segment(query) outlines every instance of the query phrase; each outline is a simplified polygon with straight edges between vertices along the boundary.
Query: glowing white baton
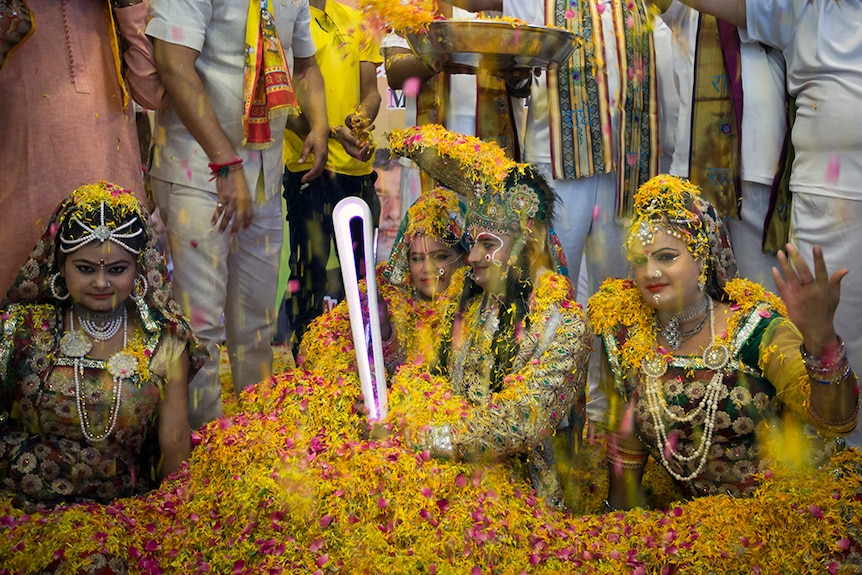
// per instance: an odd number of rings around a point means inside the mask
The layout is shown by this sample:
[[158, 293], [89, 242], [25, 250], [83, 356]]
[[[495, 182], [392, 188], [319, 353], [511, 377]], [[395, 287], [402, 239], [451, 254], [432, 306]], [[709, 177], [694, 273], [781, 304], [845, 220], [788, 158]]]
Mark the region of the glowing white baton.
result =
[[[336, 204], [332, 215], [336, 244], [340, 257], [341, 268], [362, 391], [365, 405], [369, 411], [369, 420], [383, 420], [387, 417], [388, 406], [381, 333], [380, 328], [375, 270], [374, 251], [372, 247], [371, 212], [367, 204], [359, 197], [346, 197]], [[374, 364], [374, 378], [372, 375], [369, 360], [367, 339], [365, 333], [357, 275], [357, 271], [352, 263], [353, 246], [350, 231], [350, 221], [356, 217], [360, 218], [362, 226], [367, 292], [368, 309]]]

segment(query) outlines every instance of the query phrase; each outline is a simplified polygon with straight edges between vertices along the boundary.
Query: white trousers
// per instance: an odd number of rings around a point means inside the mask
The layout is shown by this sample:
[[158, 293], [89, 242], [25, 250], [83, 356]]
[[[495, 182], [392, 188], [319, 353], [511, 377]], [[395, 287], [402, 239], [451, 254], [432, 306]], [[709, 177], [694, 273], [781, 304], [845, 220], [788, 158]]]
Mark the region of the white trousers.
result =
[[218, 201], [215, 193], [152, 178], [154, 197], [167, 228], [168, 242], [174, 270], [172, 283], [173, 293], [191, 322], [193, 330], [212, 356], [190, 384], [189, 412], [192, 429], [222, 416], [221, 385], [219, 374], [220, 345], [226, 341], [235, 392], [268, 378], [272, 371], [272, 354], [271, 343], [276, 323], [276, 297], [281, 247], [283, 242], [283, 221], [280, 194], [257, 190], [251, 226], [231, 237], [230, 228], [222, 234], [209, 222]]
[[[850, 272], [841, 282], [840, 302], [834, 317], [835, 330], [844, 341], [850, 363], [857, 375], [862, 374], [862, 255], [859, 250], [862, 245], [862, 200], [848, 200], [802, 193], [793, 193], [791, 221], [791, 239], [797, 246], [809, 266], [813, 266], [812, 249], [815, 244], [821, 246], [829, 275], [842, 268], [847, 268]], [[862, 447], [862, 429], [858, 426], [847, 438], [847, 444], [855, 447]]]
[[760, 284], [770, 291], [775, 292], [776, 288], [772, 276], [772, 268], [778, 265], [776, 255], [762, 253], [761, 248], [765, 217], [768, 211], [771, 190], [771, 186], [754, 182], [742, 181], [742, 207], [740, 220], [732, 219], [726, 220], [738, 268], [739, 276]]
[[[565, 252], [571, 281], [578, 291], [578, 301], [584, 305], [589, 296], [596, 292], [603, 281], [609, 277], [620, 278], [627, 276], [629, 267], [623, 247], [627, 232], [627, 223], [618, 221], [615, 216], [617, 178], [616, 174], [605, 174], [574, 180], [551, 180], [549, 164], [538, 164], [539, 169], [559, 196], [554, 227]], [[587, 415], [591, 421], [604, 422], [607, 400], [600, 384], [602, 352], [600, 337], [595, 336], [593, 343], [594, 351], [590, 358]], [[580, 280], [583, 256], [583, 268], [587, 273], [586, 283]], [[583, 294], [585, 284], [588, 292]]]

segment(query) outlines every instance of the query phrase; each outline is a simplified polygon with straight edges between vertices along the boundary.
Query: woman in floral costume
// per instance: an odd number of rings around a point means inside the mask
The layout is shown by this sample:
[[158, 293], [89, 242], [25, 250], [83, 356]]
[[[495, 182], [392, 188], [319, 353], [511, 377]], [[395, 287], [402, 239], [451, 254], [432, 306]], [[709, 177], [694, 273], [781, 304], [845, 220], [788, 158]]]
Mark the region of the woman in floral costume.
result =
[[[789, 449], [790, 441], [799, 435], [800, 425], [810, 425], [826, 436], [846, 434], [855, 428], [859, 406], [857, 383], [832, 322], [839, 297], [839, 285], [847, 270], [839, 270], [829, 277], [819, 248], [814, 249], [815, 270], [810, 270], [791, 243], [778, 257], [781, 269], [772, 271], [781, 299], [749, 281], [737, 278], [732, 249], [714, 208], [700, 196], [696, 186], [673, 176], [659, 175], [642, 186], [635, 198], [635, 214], [626, 248], [634, 269], [634, 280], [608, 280], [590, 300], [588, 310], [593, 329], [602, 336], [610, 372], [612, 404], [608, 423], [612, 432], [608, 452], [610, 467], [608, 508], [624, 509], [644, 503], [639, 488], [648, 453], [661, 463], [689, 497], [713, 494], [749, 495], [758, 487], [771, 457]], [[813, 445], [792, 454], [804, 461], [817, 451]]]
[[106, 502], [149, 490], [155, 478], [173, 473], [192, 451], [188, 418], [188, 381], [202, 363], [203, 355], [171, 294], [164, 259], [145, 210], [131, 192], [109, 183], [101, 182], [77, 189], [56, 208], [40, 241], [36, 245], [2, 304], [0, 356], [0, 419], [0, 482], [3, 490], [14, 495], [14, 504], [25, 509], [42, 509], [75, 502]]

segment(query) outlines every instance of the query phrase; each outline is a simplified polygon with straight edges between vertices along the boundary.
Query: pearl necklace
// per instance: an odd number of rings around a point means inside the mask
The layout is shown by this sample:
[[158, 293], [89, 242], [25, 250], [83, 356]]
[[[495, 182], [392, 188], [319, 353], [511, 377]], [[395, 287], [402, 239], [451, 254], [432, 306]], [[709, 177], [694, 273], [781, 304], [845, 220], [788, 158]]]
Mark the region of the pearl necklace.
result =
[[85, 333], [95, 340], [104, 342], [114, 337], [126, 320], [127, 316], [127, 312], [124, 304], [118, 308], [105, 312], [94, 312], [76, 304], [74, 308], [79, 317], [81, 327]]
[[106, 366], [113, 379], [113, 395], [107, 428], [100, 434], [91, 433], [88, 414], [81, 389], [81, 379], [84, 369], [83, 358], [92, 348], [92, 343], [87, 340], [81, 332], [75, 329], [75, 314], [74, 309], [70, 311], [69, 331], [62, 337], [60, 344], [60, 351], [72, 359], [76, 404], [80, 427], [83, 435], [90, 443], [97, 443], [106, 440], [115, 430], [120, 409], [122, 392], [122, 383], [123, 379], [134, 375], [137, 371], [137, 359], [124, 351], [128, 343], [127, 314], [124, 306], [122, 316], [123, 336], [123, 350], [112, 355], [108, 360]]
[[[646, 377], [645, 387], [647, 404], [658, 439], [660, 459], [663, 465], [674, 478], [681, 482], [687, 482], [698, 476], [704, 467], [712, 444], [717, 410], [723, 387], [724, 369], [730, 358], [730, 350], [726, 345], [715, 343], [715, 330], [714, 307], [712, 299], [708, 297], [708, 312], [710, 323], [711, 338], [709, 346], [703, 352], [703, 364], [714, 372], [705, 393], [697, 408], [682, 416], [678, 416], [668, 408], [667, 402], [661, 390], [661, 378], [667, 370], [667, 363], [662, 356], [654, 357], [644, 361], [642, 369]], [[689, 455], [684, 455], [676, 451], [670, 444], [662, 415], [677, 423], [691, 423], [701, 413], [705, 414], [704, 429], [698, 449]], [[671, 469], [668, 456], [676, 461], [687, 463], [699, 458], [698, 466], [690, 475], [682, 476]]]

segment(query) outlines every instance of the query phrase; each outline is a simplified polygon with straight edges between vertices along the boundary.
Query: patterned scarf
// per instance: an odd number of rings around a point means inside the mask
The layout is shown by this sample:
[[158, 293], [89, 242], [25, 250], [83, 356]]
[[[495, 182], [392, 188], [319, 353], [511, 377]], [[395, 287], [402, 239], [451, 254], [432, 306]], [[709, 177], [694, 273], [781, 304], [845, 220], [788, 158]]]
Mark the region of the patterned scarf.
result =
[[692, 98], [692, 116], [690, 160], [690, 180], [701, 188], [702, 193], [716, 208], [721, 217], [739, 219], [739, 208], [741, 200], [740, 161], [740, 138], [742, 114], [742, 93], [739, 48], [739, 39], [736, 27], [718, 21], [713, 16], [702, 14], [699, 23], [696, 43], [694, 88]]
[[618, 171], [619, 178], [617, 208], [617, 215], [622, 216], [631, 213], [632, 199], [639, 186], [658, 172], [658, 141], [655, 63], [649, 13], [643, 1], [625, 2], [614, 0], [610, 6], [619, 59], [621, 90], [619, 97], [621, 111], [619, 131], [620, 149], [618, 156], [613, 158], [613, 143], [607, 75], [603, 62], [605, 52], [600, 8], [595, 1], [545, 0], [546, 25], [568, 29], [576, 35], [576, 47], [567, 64], [548, 72], [548, 94], [550, 114], [552, 169], [555, 179], [573, 179]]
[[244, 80], [243, 115], [243, 145], [253, 149], [267, 149], [274, 140], [269, 123], [272, 118], [284, 115], [293, 116], [299, 114], [299, 108], [283, 48], [277, 32], [274, 19], [268, 8], [268, 0], [250, 0], [247, 20]]

